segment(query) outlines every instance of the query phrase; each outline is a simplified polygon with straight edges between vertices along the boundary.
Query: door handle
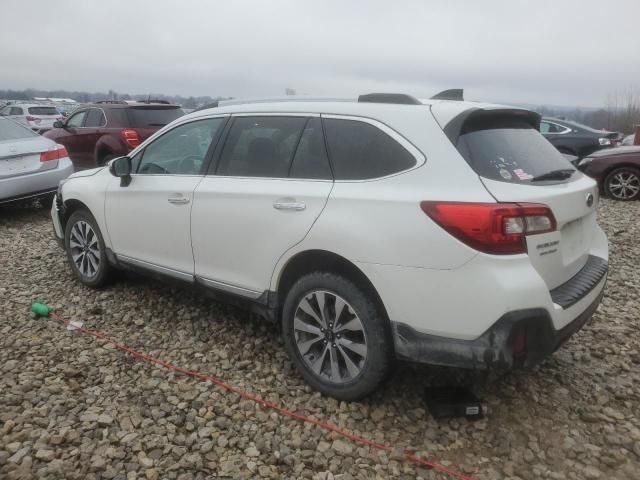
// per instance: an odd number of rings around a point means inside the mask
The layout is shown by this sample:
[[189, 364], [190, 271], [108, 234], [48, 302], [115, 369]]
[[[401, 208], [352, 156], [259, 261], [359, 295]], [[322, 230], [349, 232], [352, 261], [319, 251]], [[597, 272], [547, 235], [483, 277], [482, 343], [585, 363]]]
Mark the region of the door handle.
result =
[[277, 201], [273, 203], [273, 207], [278, 210], [285, 210], [302, 211], [306, 209], [306, 204], [301, 202], [291, 202]]
[[188, 204], [190, 201], [190, 199], [181, 195], [176, 195], [174, 196], [169, 196], [167, 200], [168, 200], [169, 203], [179, 205], [184, 204]]

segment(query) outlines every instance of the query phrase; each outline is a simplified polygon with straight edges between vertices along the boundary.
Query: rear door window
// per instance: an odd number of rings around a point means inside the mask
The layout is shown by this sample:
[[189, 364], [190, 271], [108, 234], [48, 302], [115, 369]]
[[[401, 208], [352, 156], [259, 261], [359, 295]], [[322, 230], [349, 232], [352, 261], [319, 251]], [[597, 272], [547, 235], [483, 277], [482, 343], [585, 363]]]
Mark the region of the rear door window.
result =
[[55, 107], [50, 107], [45, 106], [41, 107], [29, 107], [28, 110], [29, 114], [33, 115], [52, 116], [59, 116], [59, 113]]
[[321, 122], [319, 118], [310, 118], [307, 123], [300, 139], [296, 153], [294, 157], [289, 176], [292, 178], [305, 179], [332, 179], [332, 174], [327, 155], [324, 140]]
[[493, 180], [512, 183], [528, 183], [535, 177], [560, 169], [572, 169], [571, 165], [546, 138], [527, 121], [511, 116], [503, 116], [481, 117], [469, 120], [463, 127], [456, 144], [458, 151], [478, 175]]
[[11, 107], [9, 115], [23, 115], [23, 109], [19, 107]]
[[287, 178], [293, 155], [300, 140], [307, 118], [303, 117], [271, 116], [256, 116], [254, 117], [236, 117], [227, 136], [216, 173], [218, 175], [233, 176], [256, 177]]
[[169, 107], [171, 108], [161, 107], [157, 108], [144, 106], [146, 107], [132, 107], [128, 109], [130, 124], [129, 126], [135, 128], [158, 128], [163, 127], [170, 123], [174, 120], [182, 116], [184, 113], [181, 108]]
[[378, 178], [404, 171], [415, 166], [416, 160], [414, 156], [395, 140], [378, 128], [363, 121], [327, 118], [323, 119], [330, 158], [336, 180], [360, 180]]

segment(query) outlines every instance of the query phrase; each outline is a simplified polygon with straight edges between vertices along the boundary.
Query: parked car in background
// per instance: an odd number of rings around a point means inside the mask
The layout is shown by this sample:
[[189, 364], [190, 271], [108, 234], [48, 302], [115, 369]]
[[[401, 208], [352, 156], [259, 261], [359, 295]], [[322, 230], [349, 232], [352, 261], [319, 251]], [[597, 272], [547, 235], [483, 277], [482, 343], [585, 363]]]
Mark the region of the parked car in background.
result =
[[578, 168], [598, 181], [601, 191], [608, 196], [617, 200], [627, 201], [640, 199], [640, 146], [622, 146], [620, 147], [595, 152], [579, 161]]
[[543, 117], [540, 123], [540, 132], [562, 153], [576, 156], [580, 158], [600, 149], [615, 146], [619, 134], [615, 132], [600, 131], [573, 121], [560, 119], [549, 117]]
[[627, 135], [623, 138], [621, 142], [621, 146], [633, 146], [635, 143], [635, 139], [636, 135], [635, 133], [633, 134]]
[[74, 170], [65, 148], [49, 139], [42, 137], [27, 127], [4, 117], [0, 117], [0, 203], [4, 203], [32, 197], [52, 197], [58, 186], [60, 180], [67, 178]]
[[47, 105], [32, 103], [22, 103], [4, 106], [0, 111], [0, 115], [11, 119], [28, 127], [37, 132], [42, 133], [47, 131], [52, 128], [55, 122], [63, 118], [60, 113], [54, 105]]
[[45, 136], [66, 147], [76, 169], [85, 169], [103, 165], [111, 159], [127, 154], [147, 138], [164, 126], [183, 115], [183, 112], [179, 106], [166, 103], [155, 103], [104, 101], [80, 106], [67, 118], [56, 123], [53, 129], [47, 132]]
[[55, 232], [66, 250], [71, 269], [80, 282], [94, 288], [104, 285], [115, 268], [126, 268], [180, 280], [183, 284], [247, 305], [279, 323], [290, 358], [306, 381], [319, 391], [342, 400], [355, 400], [373, 392], [390, 372], [395, 359], [466, 368], [520, 368], [542, 361], [588, 321], [603, 296], [608, 262], [607, 238], [596, 222], [597, 183], [575, 168], [538, 133], [539, 115], [529, 110], [466, 102], [451, 93], [461, 100], [417, 99], [403, 94], [371, 94], [347, 101], [292, 101], [232, 102], [194, 112], [173, 122], [126, 156], [113, 160], [108, 167], [78, 172], [62, 184], [51, 210]]

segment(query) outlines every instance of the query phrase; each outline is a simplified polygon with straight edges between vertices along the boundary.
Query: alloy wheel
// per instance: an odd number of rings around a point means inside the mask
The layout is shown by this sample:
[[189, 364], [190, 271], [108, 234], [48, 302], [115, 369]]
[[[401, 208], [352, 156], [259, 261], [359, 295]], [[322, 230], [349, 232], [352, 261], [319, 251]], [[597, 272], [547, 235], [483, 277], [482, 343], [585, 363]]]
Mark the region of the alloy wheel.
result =
[[363, 323], [349, 303], [337, 294], [322, 290], [316, 290], [306, 294], [300, 301], [296, 309], [293, 323], [294, 337], [298, 351], [308, 368], [317, 376], [326, 381], [336, 384], [343, 384], [352, 381], [360, 375], [367, 359], [367, 338]]
[[95, 276], [99, 272], [100, 264], [100, 248], [97, 234], [93, 229], [90, 224], [82, 219], [74, 224], [71, 230], [69, 244], [72, 259], [77, 269], [84, 277], [91, 278]]
[[615, 174], [609, 182], [609, 190], [612, 196], [616, 198], [626, 200], [635, 197], [640, 190], [640, 178], [632, 172], [625, 171]]

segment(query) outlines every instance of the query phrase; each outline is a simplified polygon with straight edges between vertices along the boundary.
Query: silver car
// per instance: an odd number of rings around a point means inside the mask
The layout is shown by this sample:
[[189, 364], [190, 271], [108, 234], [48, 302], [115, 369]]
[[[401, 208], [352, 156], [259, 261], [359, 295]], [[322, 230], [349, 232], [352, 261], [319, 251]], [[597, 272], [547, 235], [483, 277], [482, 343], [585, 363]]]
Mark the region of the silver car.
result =
[[42, 133], [52, 129], [55, 121], [63, 119], [63, 116], [54, 105], [49, 105], [26, 103], [20, 104], [8, 105], [0, 110], [0, 115], [11, 119], [28, 127], [37, 132]]
[[27, 198], [44, 197], [52, 196], [57, 189], [60, 180], [67, 178], [74, 170], [72, 163], [65, 148], [51, 140], [35, 133], [30, 129], [4, 117], [0, 117], [0, 203], [8, 202]]

